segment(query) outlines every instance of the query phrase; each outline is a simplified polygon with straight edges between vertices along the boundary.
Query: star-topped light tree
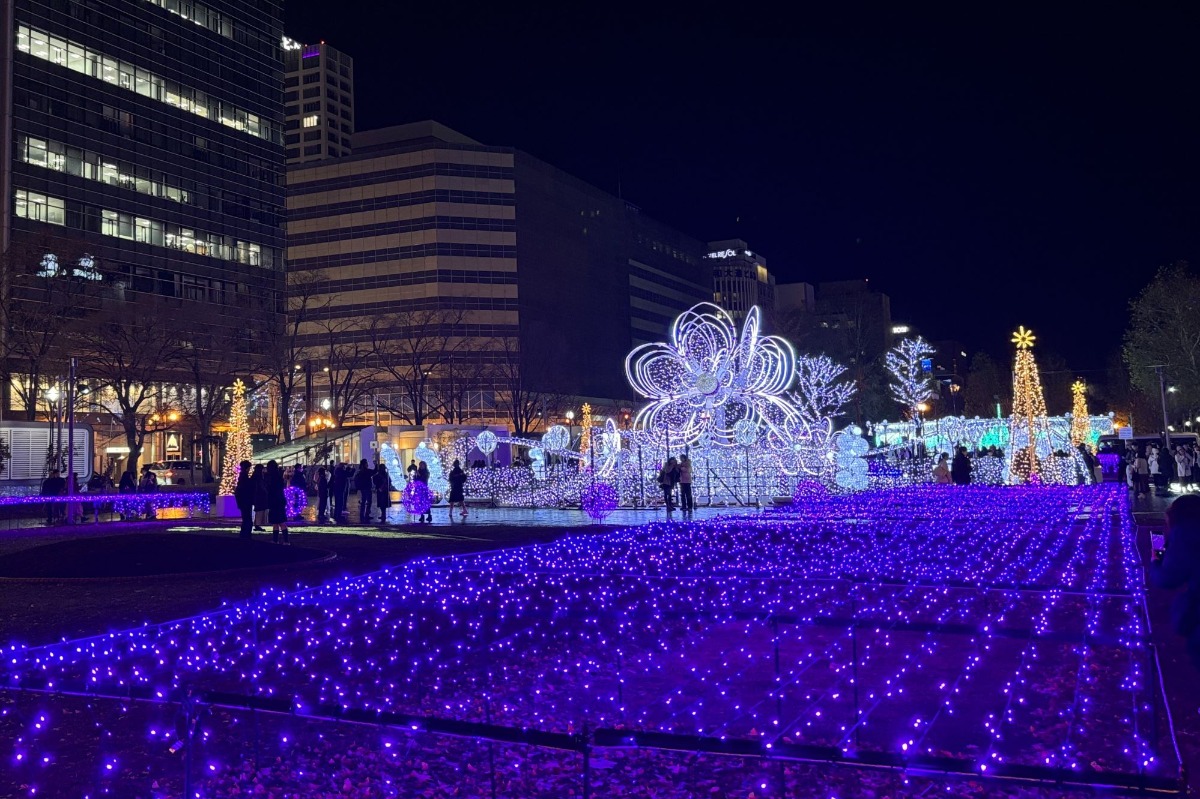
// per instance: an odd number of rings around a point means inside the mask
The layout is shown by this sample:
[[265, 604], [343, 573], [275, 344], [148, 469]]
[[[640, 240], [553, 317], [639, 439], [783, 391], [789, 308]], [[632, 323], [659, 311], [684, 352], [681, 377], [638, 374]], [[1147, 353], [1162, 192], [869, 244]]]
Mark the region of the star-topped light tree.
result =
[[1077, 380], [1071, 387], [1073, 398], [1073, 402], [1070, 433], [1073, 446], [1077, 447], [1081, 444], [1091, 445], [1091, 426], [1086, 397], [1086, 384], [1081, 380]]
[[1010, 432], [1010, 474], [1014, 482], [1029, 482], [1039, 471], [1037, 448], [1039, 436], [1048, 446], [1049, 436], [1046, 405], [1037, 365], [1032, 352], [1036, 336], [1022, 325], [1013, 335], [1012, 341], [1016, 346], [1016, 358], [1014, 367], [1013, 404]]
[[229, 422], [230, 428], [226, 442], [226, 450], [223, 466], [219, 494], [223, 496], [233, 496], [237, 481], [239, 464], [243, 460], [251, 460], [253, 456], [253, 448], [248, 427], [248, 420], [245, 394], [246, 386], [239, 378], [233, 385], [233, 394]]

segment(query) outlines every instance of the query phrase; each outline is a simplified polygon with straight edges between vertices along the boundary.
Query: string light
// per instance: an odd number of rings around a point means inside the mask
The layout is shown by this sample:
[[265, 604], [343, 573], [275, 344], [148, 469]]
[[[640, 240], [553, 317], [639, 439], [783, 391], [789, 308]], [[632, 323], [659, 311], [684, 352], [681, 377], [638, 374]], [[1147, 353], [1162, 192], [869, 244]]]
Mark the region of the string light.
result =
[[[1163, 703], [1145, 618], [1135, 529], [1121, 487], [926, 487], [837, 495], [806, 482], [803, 504], [750, 517], [648, 525], [599, 536], [578, 536], [516, 549], [425, 560], [296, 592], [274, 592], [191, 619], [41, 647], [7, 646], [0, 657], [0, 681], [9, 687], [59, 694], [86, 689], [92, 695], [174, 701], [185, 686], [219, 692], [229, 701], [329, 720], [374, 722], [383, 740], [396, 740], [401, 717], [417, 728], [458, 730], [461, 740], [520, 740], [571, 749], [586, 726], [594, 742], [705, 752], [724, 751], [878, 764], [941, 773], [1158, 787], [1176, 784], [1179, 760], [1153, 725]], [[35, 743], [32, 732], [14, 738], [15, 769], [48, 755], [41, 784], [57, 773], [52, 742]], [[118, 738], [97, 763], [115, 775], [143, 744]], [[213, 780], [229, 780], [239, 769], [234, 742], [232, 757], [213, 749]], [[518, 768], [567, 756], [534, 746], [513, 765]], [[141, 773], [179, 768], [162, 747]], [[352, 749], [343, 756], [348, 767], [365, 762], [380, 776], [381, 762]], [[280, 729], [281, 756], [299, 742]], [[281, 713], [271, 725], [295, 724]]]
[[238, 378], [233, 385], [229, 422], [230, 428], [227, 435], [225, 459], [223, 463], [219, 494], [223, 496], [232, 496], [236, 487], [240, 463], [244, 460], [253, 460], [253, 447], [249, 432], [245, 392], [245, 384]]
[[1077, 380], [1071, 386], [1073, 401], [1071, 425], [1071, 442], [1076, 448], [1083, 443], [1093, 449], [1096, 441], [1092, 433], [1092, 426], [1089, 422], [1090, 418], [1087, 407], [1086, 392], [1087, 388], [1085, 383], [1081, 380]]
[[[1036, 336], [1022, 326], [1013, 335], [1012, 341], [1016, 346], [1016, 360], [1014, 368], [1013, 403], [1010, 437], [1010, 475], [1014, 481], [1027, 482], [1040, 472], [1039, 443], [1042, 447], [1041, 454], [1046, 456], [1050, 450], [1050, 437], [1047, 421], [1047, 411], [1037, 365], [1032, 353]], [[1040, 475], [1043, 480], [1049, 475]]]
[[903, 339], [891, 350], [886, 354], [886, 368], [892, 377], [889, 387], [892, 398], [903, 407], [904, 411], [913, 420], [919, 416], [921, 407], [935, 396], [929, 372], [924, 365], [937, 351], [919, 336], [914, 339]]

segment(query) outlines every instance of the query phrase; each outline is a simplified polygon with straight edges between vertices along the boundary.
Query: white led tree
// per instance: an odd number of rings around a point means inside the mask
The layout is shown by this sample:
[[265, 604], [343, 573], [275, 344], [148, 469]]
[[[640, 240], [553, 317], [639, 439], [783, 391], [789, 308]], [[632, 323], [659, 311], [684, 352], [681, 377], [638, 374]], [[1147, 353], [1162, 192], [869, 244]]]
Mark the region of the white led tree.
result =
[[930, 375], [924, 368], [922, 362], [930, 357], [937, 351], [919, 336], [913, 339], [902, 339], [886, 356], [886, 368], [892, 378], [889, 387], [892, 398], [903, 407], [909, 418], [917, 418], [921, 411], [921, 406], [934, 397], [933, 381]]
[[854, 382], [849, 380], [839, 380], [846, 372], [846, 368], [824, 355], [816, 356], [805, 355], [797, 357], [795, 370], [796, 376], [794, 387], [788, 394], [796, 413], [807, 423], [816, 424], [842, 415], [842, 409], [855, 393], [856, 389]]

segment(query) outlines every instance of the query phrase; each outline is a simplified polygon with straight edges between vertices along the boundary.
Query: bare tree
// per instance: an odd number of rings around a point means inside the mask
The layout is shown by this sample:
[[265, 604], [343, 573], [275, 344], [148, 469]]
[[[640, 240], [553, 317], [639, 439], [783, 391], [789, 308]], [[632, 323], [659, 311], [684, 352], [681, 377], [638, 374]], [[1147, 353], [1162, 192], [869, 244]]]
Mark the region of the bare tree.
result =
[[331, 408], [329, 412], [335, 423], [340, 426], [363, 407], [379, 386], [380, 371], [376, 364], [375, 350], [369, 329], [364, 331], [356, 322], [349, 320], [327, 320], [318, 324], [321, 343], [319, 348], [312, 348], [324, 362], [323, 373], [328, 382], [331, 395]]
[[449, 369], [453, 355], [464, 347], [461, 330], [464, 314], [463, 310], [434, 308], [404, 311], [378, 319], [372, 327], [372, 347], [378, 366], [397, 390], [401, 400], [388, 402], [387, 410], [412, 425], [423, 425], [429, 417], [438, 414], [438, 399], [433, 388], [449, 378]]
[[47, 376], [65, 373], [69, 344], [72, 334], [96, 308], [100, 272], [78, 242], [45, 236], [33, 243], [14, 248], [5, 255], [0, 267], [6, 275], [6, 295], [0, 305], [0, 324], [3, 328], [0, 375], [6, 385], [10, 385], [24, 406], [26, 418], [31, 421], [36, 419], [38, 400]]
[[176, 326], [176, 309], [157, 303], [145, 302], [139, 306], [138, 313], [132, 315], [127, 308], [117, 305], [104, 309], [76, 337], [77, 350], [81, 353], [84, 375], [95, 380], [97, 387], [89, 395], [94, 406], [108, 412], [123, 429], [129, 451], [128, 467], [136, 473], [147, 434], [155, 431], [162, 416], [160, 384], [165, 379], [179, 375], [184, 350]]
[[306, 346], [306, 333], [314, 317], [318, 317], [333, 301], [332, 297], [322, 293], [324, 280], [318, 272], [293, 273], [289, 278], [286, 318], [283, 325], [270, 325], [259, 333], [262, 361], [270, 382], [274, 383], [282, 437], [285, 442], [292, 439], [291, 417], [295, 396], [302, 380], [306, 379], [305, 363], [314, 357], [316, 348]]
[[496, 362], [493, 374], [498, 393], [497, 400], [511, 424], [515, 435], [527, 435], [542, 427], [545, 419], [555, 417], [569, 404], [569, 397], [548, 389], [554, 384], [549, 375], [554, 361], [549, 354], [556, 346], [556, 342], [530, 342], [525, 352], [516, 338], [502, 338], [496, 344]]
[[177, 320], [177, 329], [181, 331], [179, 343], [179, 362], [182, 386], [180, 396], [184, 413], [194, 426], [201, 442], [201, 465], [206, 478], [212, 475], [212, 444], [215, 439], [212, 432], [214, 422], [228, 414], [231, 402], [227, 392], [235, 379], [241, 375], [252, 392], [254, 384], [244, 376], [254, 364], [248, 331], [210, 322], [201, 307], [184, 312]]

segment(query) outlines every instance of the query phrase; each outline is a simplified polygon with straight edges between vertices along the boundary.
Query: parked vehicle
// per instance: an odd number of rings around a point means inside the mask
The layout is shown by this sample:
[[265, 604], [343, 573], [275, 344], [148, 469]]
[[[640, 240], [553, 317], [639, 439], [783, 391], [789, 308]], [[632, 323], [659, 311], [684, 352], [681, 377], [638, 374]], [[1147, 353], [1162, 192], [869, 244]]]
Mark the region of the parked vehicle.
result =
[[202, 479], [198, 465], [190, 461], [167, 461], [151, 464], [151, 471], [155, 474], [160, 486], [191, 485], [198, 479]]

